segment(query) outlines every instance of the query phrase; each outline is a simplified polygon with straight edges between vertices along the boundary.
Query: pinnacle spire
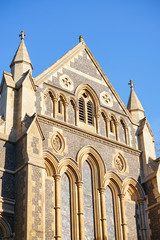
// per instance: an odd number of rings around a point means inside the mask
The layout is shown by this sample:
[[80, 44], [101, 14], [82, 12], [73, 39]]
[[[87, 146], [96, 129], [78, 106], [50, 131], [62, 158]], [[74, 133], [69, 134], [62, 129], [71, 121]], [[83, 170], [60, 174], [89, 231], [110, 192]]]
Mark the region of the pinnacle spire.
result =
[[83, 42], [84, 40], [83, 41], [83, 36], [81, 34], [79, 37], [79, 42]]
[[127, 106], [127, 108], [133, 117], [138, 121], [142, 119], [143, 117], [144, 119], [145, 112], [136, 94], [134, 90], [133, 85], [134, 84], [132, 80], [131, 79], [129, 83], [128, 83], [131, 87], [130, 86], [131, 90]]
[[19, 36], [21, 37], [21, 41], [13, 59], [10, 65], [11, 71], [11, 72], [13, 75], [14, 81], [19, 81], [25, 73], [29, 70], [32, 72], [33, 68], [28, 52], [24, 41], [24, 36], [26, 36], [27, 35], [23, 32], [25, 31], [21, 31], [21, 34]]

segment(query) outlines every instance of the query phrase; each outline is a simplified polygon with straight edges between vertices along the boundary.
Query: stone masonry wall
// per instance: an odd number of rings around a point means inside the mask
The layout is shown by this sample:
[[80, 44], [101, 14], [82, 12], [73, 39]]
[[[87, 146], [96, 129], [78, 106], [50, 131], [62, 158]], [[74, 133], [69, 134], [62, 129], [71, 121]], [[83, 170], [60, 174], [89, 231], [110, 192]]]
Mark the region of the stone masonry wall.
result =
[[27, 177], [27, 172], [25, 168], [24, 168], [16, 174], [15, 178], [16, 192], [15, 197], [16, 202], [15, 209], [15, 240], [20, 240], [18, 239], [25, 240], [26, 240], [26, 217], [27, 205], [26, 207], [27, 201], [27, 197], [26, 193], [27, 189], [26, 181]]
[[[97, 142], [94, 138], [87, 136], [83, 136], [73, 133], [70, 131], [59, 129], [47, 124], [43, 123], [41, 123], [41, 127], [45, 137], [45, 139], [43, 142], [43, 147], [46, 151], [47, 149], [55, 155], [59, 161], [63, 158], [71, 158], [75, 160], [76, 162], [77, 154], [83, 147], [88, 146], [90, 146], [89, 145], [96, 149], [97, 151], [101, 156], [104, 161], [106, 166], [106, 170], [115, 170], [117, 174], [121, 176], [122, 180], [123, 179], [128, 176], [131, 176], [137, 179], [139, 178], [140, 168], [138, 157], [132, 153], [127, 152], [122, 150], [115, 147], [108, 146], [103, 143], [100, 143], [97, 139]], [[66, 139], [65, 146], [65, 151], [61, 154], [57, 154], [52, 147], [51, 142], [51, 138], [53, 134], [56, 131], [60, 131], [65, 139]], [[114, 162], [114, 158], [118, 152], [122, 154], [126, 160], [127, 166], [126, 172], [122, 174], [121, 174], [115, 169]]]
[[55, 213], [54, 204], [54, 194], [55, 196], [54, 187], [54, 181], [53, 177], [46, 177], [45, 184], [45, 237], [47, 240], [51, 240], [54, 239], [54, 220], [55, 216], [54, 211]]

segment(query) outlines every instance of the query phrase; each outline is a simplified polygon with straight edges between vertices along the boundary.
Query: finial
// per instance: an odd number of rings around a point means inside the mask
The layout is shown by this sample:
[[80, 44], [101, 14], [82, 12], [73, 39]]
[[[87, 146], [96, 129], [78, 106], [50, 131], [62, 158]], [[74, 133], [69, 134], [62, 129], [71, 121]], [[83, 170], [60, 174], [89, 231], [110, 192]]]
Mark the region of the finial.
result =
[[21, 40], [25, 38], [23, 37], [26, 36], [26, 35], [22, 29], [21, 34], [18, 35], [21, 37]]
[[79, 37], [79, 42], [82, 42], [83, 40], [83, 36], [81, 34]]
[[130, 82], [127, 84], [130, 85], [130, 88], [133, 88], [134, 83], [135, 84], [131, 79]]

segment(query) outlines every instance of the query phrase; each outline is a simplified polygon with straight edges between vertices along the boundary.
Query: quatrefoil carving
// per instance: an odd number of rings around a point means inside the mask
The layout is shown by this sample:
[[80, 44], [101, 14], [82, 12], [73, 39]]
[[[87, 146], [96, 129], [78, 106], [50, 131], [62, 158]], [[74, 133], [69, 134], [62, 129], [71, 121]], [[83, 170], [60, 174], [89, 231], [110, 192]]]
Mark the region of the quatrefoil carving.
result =
[[64, 88], [70, 91], [74, 90], [73, 89], [73, 81], [69, 78], [70, 77], [66, 75], [62, 75], [59, 80], [60, 81], [60, 85]]

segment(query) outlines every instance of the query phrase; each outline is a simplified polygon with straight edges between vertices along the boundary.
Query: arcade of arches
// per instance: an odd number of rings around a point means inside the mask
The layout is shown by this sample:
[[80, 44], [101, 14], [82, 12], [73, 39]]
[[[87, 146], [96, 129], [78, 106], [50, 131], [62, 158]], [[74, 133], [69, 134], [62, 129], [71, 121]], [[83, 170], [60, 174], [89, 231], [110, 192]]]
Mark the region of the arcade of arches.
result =
[[[55, 236], [63, 237], [61, 239], [106, 239], [110, 240], [117, 239], [133, 239], [136, 233], [138, 239], [146, 239], [146, 232], [144, 212], [144, 193], [142, 188], [136, 180], [130, 177], [127, 178], [123, 181], [117, 174], [112, 171], [107, 171], [103, 160], [97, 151], [93, 148], [88, 146], [81, 149], [78, 154], [76, 161], [69, 159], [63, 159], [63, 161], [58, 162], [55, 156], [48, 152], [44, 153], [45, 164], [46, 168], [46, 187], [52, 185], [52, 199], [55, 211], [54, 224]], [[53, 217], [50, 221], [50, 224], [53, 224]]]

